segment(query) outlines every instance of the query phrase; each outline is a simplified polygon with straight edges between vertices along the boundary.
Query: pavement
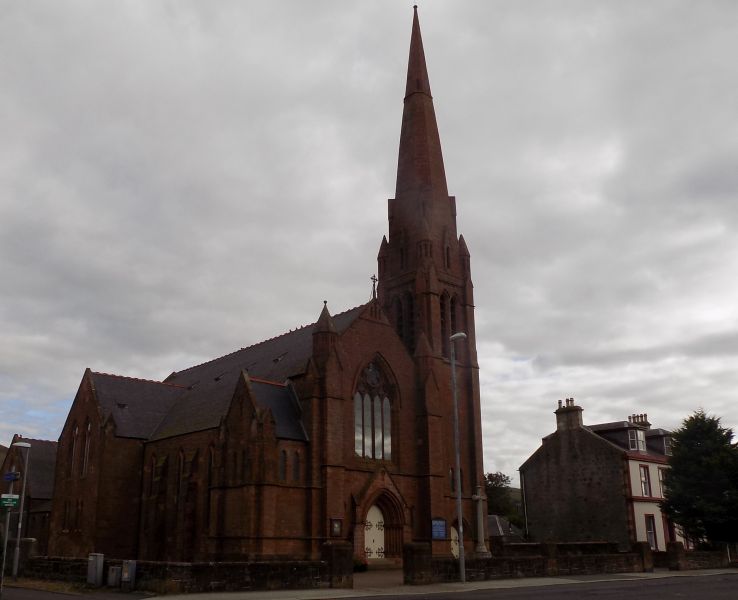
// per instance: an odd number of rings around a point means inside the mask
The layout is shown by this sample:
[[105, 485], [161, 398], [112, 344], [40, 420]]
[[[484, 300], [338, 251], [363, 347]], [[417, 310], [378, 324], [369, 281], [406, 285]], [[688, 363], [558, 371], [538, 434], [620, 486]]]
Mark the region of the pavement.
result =
[[632, 581], [687, 577], [708, 577], [718, 575], [738, 575], [738, 568], [682, 571], [655, 570], [651, 573], [635, 573], [603, 574], [582, 576], [504, 579], [461, 583], [444, 583], [416, 586], [402, 585], [402, 570], [380, 570], [354, 574], [354, 589], [327, 589], [260, 591], [242, 592], [213, 592], [200, 594], [168, 595], [166, 600], [322, 600], [382, 596], [402, 596], [440, 594], [485, 590], [506, 589], [621, 581]]

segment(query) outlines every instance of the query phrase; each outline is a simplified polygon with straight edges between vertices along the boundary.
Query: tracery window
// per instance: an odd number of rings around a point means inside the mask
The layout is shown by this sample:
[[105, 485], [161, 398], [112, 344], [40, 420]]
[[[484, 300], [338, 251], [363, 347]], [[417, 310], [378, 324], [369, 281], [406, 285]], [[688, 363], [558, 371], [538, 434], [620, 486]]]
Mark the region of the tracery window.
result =
[[392, 403], [389, 396], [393, 396], [393, 390], [384, 376], [373, 363], [370, 363], [363, 373], [354, 396], [354, 420], [355, 454], [360, 457], [383, 460], [392, 460]]

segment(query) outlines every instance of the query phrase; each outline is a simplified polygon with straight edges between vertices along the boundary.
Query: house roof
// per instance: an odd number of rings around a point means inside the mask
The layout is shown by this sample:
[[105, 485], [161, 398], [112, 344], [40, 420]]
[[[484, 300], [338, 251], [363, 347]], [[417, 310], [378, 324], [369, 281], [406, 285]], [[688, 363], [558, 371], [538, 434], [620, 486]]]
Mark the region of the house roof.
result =
[[621, 429], [633, 428], [644, 429], [644, 427], [636, 423], [625, 421], [619, 421], [615, 422], [611, 422], [589, 425], [586, 426], [593, 431], [605, 431]]
[[[22, 441], [31, 444], [28, 469], [29, 475], [28, 483], [30, 496], [35, 499], [51, 499], [53, 495], [55, 468], [56, 463], [57, 441], [44, 440], [14, 436], [13, 442]], [[22, 471], [23, 464], [15, 464], [16, 470]], [[9, 471], [11, 465], [6, 465]]]

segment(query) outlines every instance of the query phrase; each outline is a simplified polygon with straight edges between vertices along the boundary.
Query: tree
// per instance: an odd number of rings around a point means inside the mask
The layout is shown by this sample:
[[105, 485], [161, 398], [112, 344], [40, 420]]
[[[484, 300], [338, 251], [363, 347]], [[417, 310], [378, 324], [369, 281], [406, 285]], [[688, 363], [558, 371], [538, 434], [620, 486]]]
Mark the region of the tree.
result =
[[498, 471], [494, 473], [486, 473], [484, 477], [485, 492], [487, 499], [488, 513], [504, 516], [514, 514], [515, 510], [509, 491], [511, 480], [510, 476]]
[[738, 447], [732, 442], [733, 434], [731, 429], [722, 427], [719, 418], [706, 415], [702, 409], [685, 420], [680, 428], [673, 433], [672, 455], [669, 461], [671, 468], [665, 475], [665, 498], [661, 505], [662, 509], [670, 519], [681, 526], [689, 537], [695, 539], [706, 539], [712, 542], [738, 542]]

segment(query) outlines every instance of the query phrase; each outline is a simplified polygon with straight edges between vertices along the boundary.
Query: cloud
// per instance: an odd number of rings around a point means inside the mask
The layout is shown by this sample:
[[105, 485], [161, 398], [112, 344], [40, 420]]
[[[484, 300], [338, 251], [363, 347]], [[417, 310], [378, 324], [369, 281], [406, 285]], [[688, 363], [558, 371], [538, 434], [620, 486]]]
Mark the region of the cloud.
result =
[[[380, 240], [386, 231], [386, 201], [393, 193], [411, 10], [390, 0], [371, 3], [118, 3], [104, 10], [82, 1], [19, 3], [9, 6], [0, 25], [0, 282], [0, 441], [7, 443], [14, 431], [56, 439], [84, 368], [154, 378], [315, 320], [325, 298], [336, 312], [366, 301]], [[737, 425], [734, 366], [738, 335], [738, 247], [735, 104], [738, 78], [734, 65], [738, 25], [731, 2], [427, 3], [419, 8], [450, 190], [457, 198], [459, 227], [472, 252], [487, 469], [513, 472], [553, 428], [556, 399], [575, 396], [590, 424], [646, 411], [656, 426], [674, 427], [698, 406], [721, 416], [728, 427]]]

